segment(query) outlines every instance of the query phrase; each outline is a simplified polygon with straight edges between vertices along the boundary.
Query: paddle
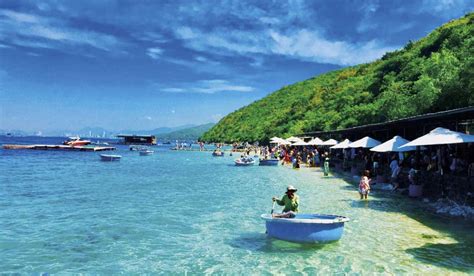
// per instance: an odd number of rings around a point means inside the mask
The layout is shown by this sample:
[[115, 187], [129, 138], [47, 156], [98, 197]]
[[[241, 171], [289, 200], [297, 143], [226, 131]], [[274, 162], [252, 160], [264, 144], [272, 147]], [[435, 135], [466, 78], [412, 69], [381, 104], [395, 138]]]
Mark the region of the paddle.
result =
[[274, 209], [276, 201], [273, 201], [272, 209], [271, 210], [271, 214], [275, 213], [274, 212]]

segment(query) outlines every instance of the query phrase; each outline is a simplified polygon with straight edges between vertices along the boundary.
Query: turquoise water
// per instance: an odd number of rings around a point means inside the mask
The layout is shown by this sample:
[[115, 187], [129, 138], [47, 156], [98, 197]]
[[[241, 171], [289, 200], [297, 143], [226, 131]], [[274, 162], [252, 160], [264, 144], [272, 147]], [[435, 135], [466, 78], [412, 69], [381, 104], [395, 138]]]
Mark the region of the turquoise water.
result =
[[[284, 167], [234, 167], [231, 157], [212, 157], [210, 152], [178, 152], [159, 147], [153, 156], [140, 156], [124, 147], [115, 152], [124, 156], [120, 162], [100, 162], [97, 153], [37, 151], [0, 151], [0, 272], [15, 273], [98, 273], [102, 274], [131, 273], [145, 273], [182, 274], [186, 273], [253, 274], [326, 274], [331, 273], [366, 274], [381, 273], [404, 274], [474, 274], [473, 224], [457, 220], [450, 220], [428, 214], [420, 208], [419, 202], [389, 193], [375, 192], [368, 202], [359, 201], [355, 186], [338, 177], [324, 178], [318, 169], [295, 170]], [[282, 194], [289, 183], [298, 187], [302, 212], [336, 214], [350, 217], [341, 240], [337, 242], [323, 245], [302, 245], [266, 238], [264, 222], [258, 216], [271, 210], [271, 196]]]

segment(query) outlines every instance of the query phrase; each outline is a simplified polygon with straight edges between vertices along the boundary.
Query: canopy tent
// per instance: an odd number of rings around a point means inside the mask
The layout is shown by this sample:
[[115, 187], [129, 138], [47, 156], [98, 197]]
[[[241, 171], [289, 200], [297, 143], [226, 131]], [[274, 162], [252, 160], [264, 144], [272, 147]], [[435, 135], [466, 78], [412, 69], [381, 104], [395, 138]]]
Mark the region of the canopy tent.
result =
[[320, 138], [316, 137], [312, 139], [307, 143], [310, 145], [322, 145], [323, 141]]
[[381, 142], [370, 137], [367, 136], [354, 142], [349, 144], [349, 147], [352, 148], [371, 148], [377, 146], [381, 144]]
[[309, 144], [303, 141], [300, 141], [293, 143], [292, 146], [308, 146]]
[[270, 143], [275, 143], [281, 145], [289, 145], [292, 143], [290, 142], [289, 142], [284, 139], [278, 137], [274, 137], [270, 139]]
[[330, 139], [328, 140], [323, 142], [321, 145], [328, 146], [333, 146], [338, 144], [338, 141], [334, 139]]
[[286, 141], [293, 143], [299, 142], [304, 140], [300, 139], [302, 138], [294, 137], [293, 136], [286, 139]]
[[452, 131], [444, 128], [438, 127], [433, 130], [427, 134], [401, 146], [401, 148], [409, 147], [414, 146], [421, 146], [438, 145], [446, 144], [469, 143], [474, 143], [474, 135], [464, 134], [464, 133]]
[[349, 145], [351, 142], [349, 139], [345, 139], [345, 140], [329, 148], [332, 149], [344, 149], [349, 147]]
[[379, 152], [401, 152], [412, 151], [416, 150], [416, 147], [410, 147], [400, 148], [402, 145], [411, 142], [399, 136], [394, 136], [393, 138], [377, 146], [370, 149], [370, 151]]

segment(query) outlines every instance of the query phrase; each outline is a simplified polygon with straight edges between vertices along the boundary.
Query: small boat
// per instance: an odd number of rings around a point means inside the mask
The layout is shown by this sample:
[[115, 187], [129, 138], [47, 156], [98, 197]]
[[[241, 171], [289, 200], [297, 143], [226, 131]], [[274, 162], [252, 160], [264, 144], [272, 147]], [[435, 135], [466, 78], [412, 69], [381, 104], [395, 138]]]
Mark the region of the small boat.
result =
[[101, 160], [104, 161], [118, 161], [120, 160], [122, 156], [118, 155], [112, 155], [104, 154], [100, 154]]
[[335, 241], [340, 239], [343, 233], [344, 223], [349, 221], [349, 218], [341, 216], [333, 215], [307, 214], [296, 214], [296, 217], [292, 218], [273, 218], [271, 214], [264, 214], [260, 216], [266, 223], [266, 228], [268, 236], [287, 241], [301, 243], [319, 243]]
[[130, 147], [129, 145], [129, 150], [132, 151], [140, 151], [147, 150], [147, 148], [143, 146], [137, 145], [131, 145]]
[[219, 157], [223, 157], [224, 156], [224, 152], [220, 151], [216, 151], [212, 153], [212, 156]]
[[63, 145], [76, 146], [83, 146], [91, 144], [91, 141], [87, 140], [80, 140], [82, 139], [78, 136], [74, 137], [69, 137], [69, 139], [63, 142]]
[[277, 166], [279, 162], [279, 160], [277, 159], [260, 159], [259, 162], [259, 166]]
[[139, 154], [142, 156], [146, 156], [151, 155], [155, 152], [151, 150], [141, 150], [140, 152], [139, 150]]
[[235, 161], [235, 165], [238, 166], [250, 166], [255, 164], [255, 160], [251, 158], [242, 158], [240, 159], [236, 159]]

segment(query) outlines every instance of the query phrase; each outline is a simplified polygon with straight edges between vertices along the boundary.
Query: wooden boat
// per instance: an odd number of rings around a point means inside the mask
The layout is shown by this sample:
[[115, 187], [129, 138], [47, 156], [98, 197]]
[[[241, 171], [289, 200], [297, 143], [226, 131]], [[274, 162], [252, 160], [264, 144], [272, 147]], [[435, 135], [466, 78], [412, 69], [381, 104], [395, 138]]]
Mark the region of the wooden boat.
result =
[[266, 223], [266, 228], [268, 236], [287, 241], [301, 243], [319, 243], [335, 241], [340, 239], [343, 233], [344, 223], [349, 221], [349, 218], [341, 216], [333, 215], [307, 214], [298, 214], [293, 218], [273, 218], [271, 214], [264, 214], [260, 216]]
[[255, 160], [251, 158], [242, 158], [240, 159], [236, 159], [235, 161], [235, 165], [238, 166], [251, 166], [255, 164]]
[[139, 152], [140, 156], [148, 156], [153, 154], [155, 152], [151, 150], [142, 150], [140, 151]]
[[105, 154], [101, 154], [100, 157], [102, 161], [118, 161], [120, 160], [122, 156], [118, 155], [111, 155]]
[[259, 162], [259, 166], [277, 166], [279, 162], [279, 160], [277, 159], [260, 159]]

